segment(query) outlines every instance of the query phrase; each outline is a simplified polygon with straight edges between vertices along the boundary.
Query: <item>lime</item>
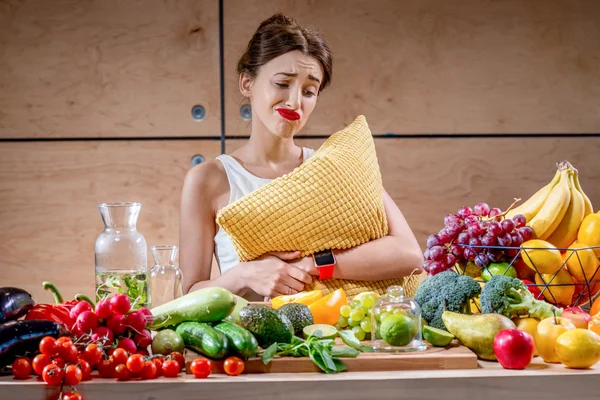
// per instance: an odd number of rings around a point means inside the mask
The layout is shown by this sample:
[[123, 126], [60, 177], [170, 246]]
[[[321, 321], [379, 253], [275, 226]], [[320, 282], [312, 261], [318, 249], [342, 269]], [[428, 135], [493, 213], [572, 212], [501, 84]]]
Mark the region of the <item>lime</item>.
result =
[[482, 270], [481, 275], [482, 279], [486, 282], [490, 280], [492, 276], [497, 275], [504, 275], [512, 277], [517, 279], [517, 274], [515, 268], [511, 266], [505, 262], [501, 262], [499, 263], [492, 263], [488, 266]]
[[455, 337], [455, 336], [450, 333], [440, 329], [429, 326], [423, 326], [423, 338], [428, 342], [434, 346], [439, 347], [444, 347], [448, 345]]
[[[324, 339], [334, 339], [338, 333], [337, 329], [333, 326], [325, 324], [312, 324], [314, 325], [309, 325], [303, 328], [303, 333], [305, 338], [308, 338], [310, 336], [319, 336]], [[320, 335], [316, 333], [320, 331]]]
[[414, 323], [412, 318], [403, 314], [390, 314], [382, 320], [380, 328], [380, 335], [385, 342], [393, 346], [406, 346], [411, 342], [415, 333]]
[[181, 336], [176, 331], [169, 329], [165, 329], [158, 332], [152, 341], [151, 345], [152, 353], [157, 354], [167, 355], [173, 352], [178, 352], [183, 353], [184, 347], [184, 342]]

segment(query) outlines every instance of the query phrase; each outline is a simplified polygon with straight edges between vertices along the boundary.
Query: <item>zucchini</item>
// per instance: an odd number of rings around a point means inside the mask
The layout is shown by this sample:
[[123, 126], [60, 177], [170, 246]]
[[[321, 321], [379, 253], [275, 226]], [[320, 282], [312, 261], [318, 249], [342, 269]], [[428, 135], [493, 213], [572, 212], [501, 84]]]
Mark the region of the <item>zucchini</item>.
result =
[[223, 333], [227, 337], [231, 351], [245, 359], [255, 356], [259, 348], [256, 338], [246, 329], [240, 326], [230, 322], [222, 322], [214, 327], [214, 329]]
[[217, 359], [224, 358], [227, 354], [229, 349], [228, 338], [221, 332], [216, 330], [208, 324], [199, 322], [184, 322], [177, 326], [176, 331], [182, 338], [186, 346], [210, 358]]
[[236, 299], [234, 295], [226, 289], [217, 287], [207, 287], [189, 293], [176, 299], [152, 309], [153, 322], [150, 327], [151, 330], [157, 330], [164, 327], [174, 326], [180, 323], [189, 321], [200, 322], [217, 322], [227, 317], [235, 307]]

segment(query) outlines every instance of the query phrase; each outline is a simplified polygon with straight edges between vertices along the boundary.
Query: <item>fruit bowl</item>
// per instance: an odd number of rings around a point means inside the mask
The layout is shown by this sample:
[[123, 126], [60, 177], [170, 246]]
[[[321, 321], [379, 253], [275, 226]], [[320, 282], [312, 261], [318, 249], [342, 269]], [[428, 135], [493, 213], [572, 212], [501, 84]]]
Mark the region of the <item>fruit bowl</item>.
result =
[[[543, 299], [550, 303], [563, 308], [588, 305], [600, 294], [600, 266], [594, 252], [600, 250], [600, 246], [582, 246], [572, 245], [568, 248], [556, 248], [550, 245], [530, 246], [526, 243], [520, 247], [500, 246], [486, 246], [458, 245], [475, 255], [474, 262], [469, 261], [465, 264], [454, 267], [457, 272], [471, 276], [484, 285], [494, 275], [502, 274], [521, 279], [528, 288], [537, 299]], [[500, 251], [513, 255], [511, 259], [501, 262], [490, 262], [485, 254]], [[544, 245], [548, 242], [536, 241]]]

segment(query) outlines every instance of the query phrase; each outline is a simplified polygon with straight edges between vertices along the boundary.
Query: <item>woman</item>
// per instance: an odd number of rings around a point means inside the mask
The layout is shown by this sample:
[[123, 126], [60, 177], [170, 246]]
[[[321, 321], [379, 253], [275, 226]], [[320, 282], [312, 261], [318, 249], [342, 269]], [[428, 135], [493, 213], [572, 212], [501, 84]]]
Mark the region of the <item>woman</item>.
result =
[[[300, 252], [269, 254], [250, 262], [240, 263], [229, 236], [215, 223], [216, 215], [221, 208], [276, 178], [292, 171], [315, 152], [311, 149], [298, 147], [294, 142], [294, 137], [304, 126], [316, 105], [318, 96], [330, 82], [332, 73], [332, 60], [330, 51], [324, 40], [314, 31], [300, 27], [293, 19], [278, 13], [261, 24], [250, 41], [246, 51], [238, 62], [239, 86], [242, 95], [250, 99], [252, 112], [251, 136], [244, 146], [228, 155], [221, 155], [214, 161], [208, 161], [191, 169], [185, 179], [182, 193], [180, 223], [180, 265], [183, 273], [185, 293], [208, 286], [219, 286], [251, 299], [299, 293], [318, 273], [312, 257], [299, 258]], [[388, 194], [384, 192], [384, 204], [389, 227], [389, 235], [348, 250], [333, 251], [337, 261], [333, 276], [339, 278], [362, 280], [378, 280], [406, 276], [423, 265], [423, 256], [415, 237], [400, 211]], [[221, 272], [220, 277], [210, 280], [213, 252], [217, 259]]]

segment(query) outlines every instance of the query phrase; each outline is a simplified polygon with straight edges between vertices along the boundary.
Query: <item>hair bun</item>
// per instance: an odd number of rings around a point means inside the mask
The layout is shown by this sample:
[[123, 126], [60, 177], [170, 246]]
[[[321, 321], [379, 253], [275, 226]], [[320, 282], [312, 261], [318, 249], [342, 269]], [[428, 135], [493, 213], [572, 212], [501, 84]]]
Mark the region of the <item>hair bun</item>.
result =
[[261, 23], [258, 30], [262, 30], [264, 28], [272, 25], [291, 26], [298, 26], [297, 21], [293, 18], [282, 13], [277, 13], [272, 16]]

